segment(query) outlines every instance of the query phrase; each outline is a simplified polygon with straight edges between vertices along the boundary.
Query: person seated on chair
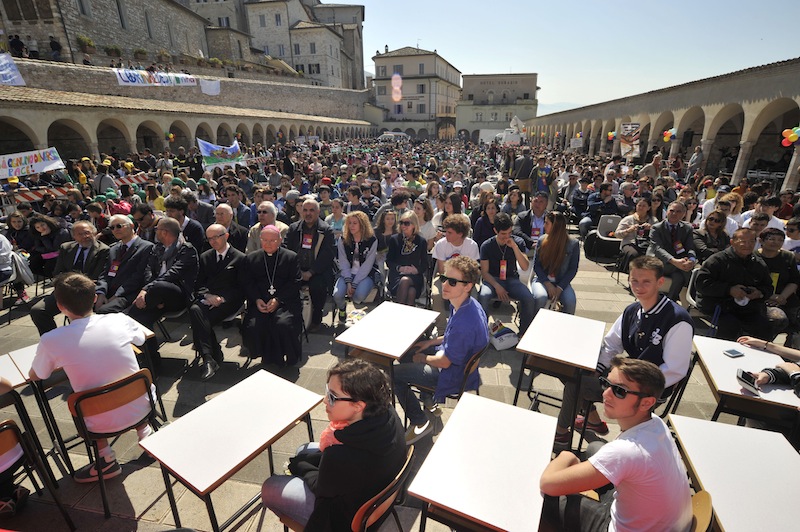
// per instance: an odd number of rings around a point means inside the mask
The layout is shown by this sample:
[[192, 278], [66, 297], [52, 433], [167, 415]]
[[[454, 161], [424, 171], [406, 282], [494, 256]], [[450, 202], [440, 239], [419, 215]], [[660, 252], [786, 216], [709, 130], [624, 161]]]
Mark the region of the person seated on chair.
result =
[[[109, 255], [110, 248], [96, 239], [96, 228], [88, 221], [78, 221], [72, 227], [72, 234], [74, 241], [67, 242], [61, 245], [54, 271], [54, 275], [70, 271], [77, 271], [85, 274], [94, 281], [98, 280], [106, 266]], [[46, 295], [31, 308], [30, 316], [40, 335], [56, 328], [54, 318], [59, 312], [53, 293]]]
[[732, 340], [744, 334], [757, 334], [773, 339], [779, 331], [774, 330], [767, 314], [766, 301], [773, 295], [774, 289], [769, 269], [761, 257], [754, 253], [756, 242], [755, 233], [752, 229], [742, 228], [734, 232], [730, 247], [713, 255], [704, 262], [696, 279], [697, 302], [699, 310], [711, 316], [720, 307], [717, 338]]
[[385, 374], [375, 366], [358, 359], [350, 359], [339, 363], [329, 370], [324, 404], [330, 424], [321, 433], [319, 443], [303, 444], [289, 463], [290, 475], [275, 475], [268, 478], [261, 488], [262, 503], [285, 522], [289, 520], [309, 530], [350, 531], [353, 518], [361, 506], [388, 486], [404, 466], [407, 454], [401, 422], [391, 403], [391, 391]]
[[223, 361], [223, 352], [213, 330], [214, 325], [218, 324], [242, 307], [244, 300], [244, 294], [240, 282], [241, 270], [244, 260], [244, 254], [229, 244], [227, 230], [219, 224], [212, 224], [206, 231], [206, 237], [212, 249], [203, 252], [199, 259], [199, 271], [195, 285], [196, 299], [189, 309], [194, 347], [203, 361], [202, 380], [209, 380], [216, 372]]
[[701, 264], [714, 254], [727, 248], [730, 244], [730, 236], [726, 233], [725, 228], [728, 219], [726, 214], [720, 210], [715, 210], [705, 219], [702, 227], [693, 230], [693, 241], [698, 260]]
[[309, 333], [315, 330], [321, 325], [324, 308], [330, 288], [333, 284], [333, 275], [334, 259], [336, 255], [336, 245], [333, 231], [327, 223], [319, 218], [319, 204], [314, 199], [306, 199], [301, 205], [301, 219], [291, 224], [286, 238], [285, 247], [297, 254], [302, 276], [302, 284], [308, 287], [312, 308], [311, 324], [308, 328]]
[[300, 361], [302, 353], [300, 338], [302, 318], [300, 294], [301, 273], [297, 254], [281, 245], [280, 229], [270, 225], [262, 228], [261, 237], [262, 249], [250, 253], [245, 257], [240, 282], [244, 286], [247, 299], [247, 313], [242, 331], [243, 345], [249, 350], [250, 358], [261, 358], [264, 365], [271, 363], [281, 366], [294, 365]]
[[362, 303], [368, 296], [374, 286], [374, 275], [377, 271], [375, 264], [377, 253], [377, 241], [367, 215], [362, 211], [354, 211], [346, 216], [342, 237], [337, 243], [340, 272], [333, 291], [333, 296], [339, 315], [339, 324], [344, 324], [346, 317], [346, 305], [345, 298], [350, 297], [354, 303]]
[[[447, 260], [462, 255], [480, 261], [480, 251], [478, 245], [469, 237], [470, 227], [469, 218], [464, 214], [454, 214], [444, 220], [444, 238], [437, 241], [432, 250], [432, 257], [436, 262], [436, 273], [440, 275], [444, 274], [444, 266]], [[449, 308], [445, 306], [442, 294], [442, 282], [438, 277], [433, 280], [432, 297], [432, 310], [437, 311], [436, 326], [439, 332], [445, 329], [447, 315], [449, 314]]]
[[257, 222], [248, 230], [248, 238], [245, 253], [249, 253], [261, 249], [260, 233], [263, 228], [269, 225], [274, 225], [280, 230], [281, 236], [284, 240], [288, 232], [289, 226], [281, 221], [277, 220], [278, 210], [271, 201], [263, 201], [258, 204], [256, 212], [257, 218]]
[[247, 244], [248, 236], [247, 229], [233, 221], [233, 211], [229, 204], [221, 203], [215, 207], [215, 222], [223, 226], [227, 229], [229, 236], [229, 244], [240, 251], [245, 252]]
[[131, 305], [143, 286], [150, 281], [150, 274], [147, 265], [151, 252], [154, 247], [152, 243], [137, 236], [134, 231], [133, 222], [126, 215], [114, 215], [109, 222], [109, 227], [118, 241], [110, 247], [109, 256], [107, 263], [97, 283], [96, 292], [98, 296], [94, 304], [95, 312], [101, 314], [123, 312]]
[[667, 296], [675, 302], [680, 302], [680, 294], [683, 287], [688, 285], [692, 270], [696, 264], [696, 255], [694, 249], [693, 231], [692, 226], [683, 220], [686, 212], [686, 206], [678, 201], [674, 201], [668, 207], [666, 219], [653, 225], [650, 231], [650, 243], [646, 255], [657, 257], [664, 265], [664, 274], [671, 278], [671, 284]]
[[[30, 371], [30, 379], [35, 380], [48, 379], [57, 368], [63, 368], [74, 391], [78, 392], [106, 385], [136, 373], [140, 368], [131, 345], [142, 345], [145, 341], [145, 332], [138, 323], [123, 313], [98, 315], [91, 312], [97, 295], [94, 282], [82, 273], [70, 272], [60, 275], [54, 282], [54, 293], [59, 310], [71, 320], [69, 324], [46, 333], [40, 339]], [[150, 407], [149, 399], [144, 396], [120, 408], [85, 418], [86, 427], [93, 432], [113, 431], [120, 429], [145, 416]], [[122, 470], [107, 440], [97, 440], [104, 479], [108, 480], [121, 474]], [[83, 468], [76, 471], [73, 477], [76, 482], [83, 483], [98, 481], [98, 472], [93, 462]], [[146, 422], [137, 427], [139, 440], [148, 436], [153, 430]], [[151, 394], [156, 390], [151, 385]]]
[[773, 283], [774, 293], [766, 301], [768, 315], [773, 325], [773, 332], [785, 332], [796, 333], [800, 328], [800, 300], [796, 293], [800, 283], [800, 273], [794, 253], [782, 249], [786, 234], [781, 230], [768, 227], [762, 231], [759, 237], [761, 248], [757, 253], [767, 266], [770, 272]]
[[48, 216], [37, 214], [30, 221], [30, 230], [33, 240], [33, 247], [29, 249], [30, 255], [29, 261], [32, 272], [43, 277], [52, 277], [61, 245], [66, 242], [72, 240], [69, 228], [61, 226], [57, 220]]
[[[617, 356], [613, 359], [609, 376], [600, 378], [606, 414], [618, 422], [622, 432], [613, 442], [592, 442], [587, 451], [588, 459], [583, 462], [571, 451], [562, 451], [545, 469], [540, 479], [540, 489], [545, 496], [543, 520], [562, 530], [602, 531], [611, 530], [659, 530], [688, 531], [692, 523], [692, 499], [685, 466], [667, 425], [653, 412], [665, 387], [664, 375], [653, 362]], [[584, 491], [602, 488], [612, 483], [613, 488], [602, 493], [597, 501], [580, 494]]]
[[[400, 360], [394, 371], [394, 393], [410, 421], [410, 426], [406, 434], [406, 444], [413, 444], [433, 431], [433, 424], [426, 414], [437, 417], [442, 414], [436, 403], [443, 403], [448, 395], [458, 393], [468, 361], [488, 345], [489, 335], [486, 315], [480, 305], [470, 294], [480, 277], [480, 267], [476, 261], [466, 256], [459, 256], [446, 261], [442, 277], [442, 297], [450, 303], [450, 314], [444, 334], [437, 338], [416, 343]], [[413, 384], [435, 389], [433, 396], [424, 392], [420, 393], [425, 412], [410, 389]], [[477, 390], [480, 383], [479, 373], [475, 371], [468, 377], [465, 390]]]
[[523, 240], [528, 251], [528, 255], [532, 256], [535, 251], [540, 239], [544, 234], [545, 217], [549, 196], [546, 192], [537, 192], [533, 194], [531, 201], [531, 209], [523, 212], [514, 218], [513, 234]]
[[[197, 250], [183, 238], [178, 221], [172, 218], [162, 218], [155, 229], [159, 244], [155, 246], [148, 260], [149, 282], [143, 286], [134, 300], [128, 312], [131, 317], [152, 331], [156, 321], [166, 313], [179, 311], [189, 306], [198, 272], [198, 257]], [[161, 360], [158, 351], [158, 342], [154, 336], [147, 340], [147, 345], [155, 371], [159, 369]]]
[[525, 252], [526, 248], [523, 240], [512, 235], [513, 225], [511, 219], [507, 214], [502, 213], [497, 215], [495, 223], [495, 229], [496, 235], [482, 244], [480, 251], [480, 262], [483, 282], [478, 299], [485, 312], [489, 314], [488, 308], [492, 299], [496, 298], [503, 302], [508, 302], [512, 299], [518, 301], [520, 317], [519, 335], [522, 336], [532, 322], [535, 310], [535, 299], [529, 288], [520, 281], [516, 263], [525, 271], [530, 267], [530, 262]]
[[[12, 517], [18, 514], [26, 505], [30, 492], [28, 489], [21, 485], [17, 485], [14, 483], [16, 471], [10, 467], [19, 460], [23, 455], [23, 449], [18, 443], [15, 447], [0, 456], [0, 519], [4, 519]], [[11, 382], [4, 377], [0, 377], [0, 397], [13, 389]], [[0, 238], [5, 239], [1, 234]]]
[[205, 231], [202, 225], [197, 221], [192, 219], [187, 216], [188, 204], [186, 200], [181, 196], [176, 197], [170, 196], [165, 199], [165, 205], [166, 215], [170, 218], [177, 220], [180, 226], [183, 237], [188, 242], [200, 253], [206, 248]]
[[200, 223], [205, 231], [211, 224], [215, 222], [214, 215], [214, 208], [211, 204], [199, 200], [197, 192], [187, 188], [182, 191], [181, 196], [187, 201], [187, 207], [186, 216]]
[[578, 270], [580, 255], [579, 241], [569, 236], [567, 229], [567, 218], [562, 212], [552, 211], [545, 215], [544, 235], [541, 239], [534, 261], [535, 278], [531, 290], [535, 299], [535, 305], [534, 316], [541, 309], [546, 307], [548, 303], [557, 301], [561, 303], [563, 312], [569, 314], [575, 314], [576, 306], [576, 295], [570, 284]]
[[602, 182], [594, 193], [589, 196], [587, 200], [587, 212], [582, 213], [582, 218], [579, 223], [580, 236], [583, 238], [587, 236], [591, 229], [597, 226], [602, 215], [618, 215], [618, 208], [612, 192], [612, 183], [606, 182]]
[[154, 211], [152, 207], [147, 203], [140, 203], [131, 209], [131, 216], [137, 227], [136, 234], [141, 238], [156, 245], [155, 228], [159, 220], [164, 214]]
[[635, 258], [646, 254], [649, 243], [649, 235], [651, 227], [658, 221], [650, 214], [652, 204], [650, 198], [639, 198], [635, 207], [635, 212], [627, 216], [620, 221], [614, 233], [614, 238], [621, 238], [620, 247], [620, 258], [618, 259], [619, 271], [627, 273], [629, 263]]
[[575, 430], [582, 430], [587, 418], [587, 429], [601, 435], [607, 434], [609, 430], [606, 423], [601, 420], [594, 406], [590, 404], [588, 416], [572, 419], [573, 411], [577, 400], [596, 402], [601, 400], [601, 391], [597, 377], [606, 375], [612, 358], [624, 352], [630, 357], [649, 361], [657, 364], [663, 373], [666, 385], [665, 397], [672, 393], [672, 387], [687, 375], [690, 362], [694, 330], [692, 320], [685, 309], [659, 292], [664, 282], [663, 263], [654, 257], [642, 256], [633, 260], [630, 265], [629, 282], [631, 291], [638, 301], [628, 305], [604, 338], [599, 357], [596, 373], [591, 377], [582, 379], [580, 394], [575, 383], [571, 382], [565, 384], [562, 406], [558, 416], [555, 444], [562, 447], [570, 444], [569, 427], [574, 423]]
[[399, 224], [400, 232], [391, 236], [388, 242], [387, 262], [388, 272], [388, 290], [398, 303], [413, 306], [417, 298], [424, 293], [428, 263], [427, 243], [419, 233], [419, 221], [414, 211], [406, 211], [401, 215]]

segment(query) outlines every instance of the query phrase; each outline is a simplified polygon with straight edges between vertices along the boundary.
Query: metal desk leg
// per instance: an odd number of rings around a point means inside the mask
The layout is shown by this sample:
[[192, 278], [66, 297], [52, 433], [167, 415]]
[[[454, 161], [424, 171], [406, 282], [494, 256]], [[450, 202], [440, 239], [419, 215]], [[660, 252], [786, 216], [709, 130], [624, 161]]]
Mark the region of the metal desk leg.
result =
[[[577, 416], [578, 410], [578, 405], [581, 400], [582, 396], [581, 391], [582, 371], [579, 369], [577, 369], [576, 385], [577, 387], [577, 396], [575, 402], [573, 406], [573, 410], [571, 415], [570, 440], [570, 447], [571, 449], [571, 444], [574, 434], [574, 421]], [[580, 451], [580, 446], [583, 442], [581, 441], [577, 450]]]
[[312, 423], [310, 413], [307, 413], [305, 417], [306, 424], [307, 424], [309, 439], [310, 442], [313, 442], [314, 440]]
[[162, 421], [167, 422], [168, 420], [161, 396], [160, 388], [158, 382], [158, 376], [153, 367], [151, 354], [150, 353], [147, 342], [140, 348], [143, 355], [145, 365], [150, 372], [153, 379], [153, 383], [156, 389], [156, 396]]
[[268, 456], [270, 472], [270, 476], [274, 476], [275, 475], [274, 466], [274, 461], [272, 449], [271, 444], [268, 448]]
[[220, 532], [220, 528], [218, 524], [216, 516], [213, 508], [213, 504], [211, 500], [211, 494], [206, 494], [203, 498], [206, 504], [211, 524], [213, 532]]
[[161, 469], [164, 480], [167, 493], [175, 524], [177, 528], [181, 528], [181, 524], [173, 491], [171, 481], [170, 483], [169, 475], [166, 469], [162, 463]]
[[[58, 488], [58, 483], [46, 459], [47, 456], [42, 447], [23, 402], [21, 397], [17, 391], [13, 390], [11, 392], [15, 407], [25, 429], [30, 434], [30, 438], [35, 448], [42, 460], [44, 468], [52, 483]], [[43, 411], [43, 416], [48, 432], [50, 431], [49, 422], [47, 414]], [[33, 389], [38, 403], [39, 399], [36, 383], [34, 383]], [[72, 474], [71, 463], [67, 456], [66, 461]], [[57, 440], [52, 440], [54, 447], [58, 446]]]

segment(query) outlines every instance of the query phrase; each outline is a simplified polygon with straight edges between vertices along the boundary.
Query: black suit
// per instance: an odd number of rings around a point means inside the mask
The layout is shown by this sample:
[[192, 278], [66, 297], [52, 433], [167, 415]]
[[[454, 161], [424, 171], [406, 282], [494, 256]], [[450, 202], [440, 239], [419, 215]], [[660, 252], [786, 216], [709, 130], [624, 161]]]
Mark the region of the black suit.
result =
[[[80, 271], [96, 282], [107, 265], [110, 250], [107, 245], [95, 240], [92, 246], [85, 253], [77, 242], [73, 241], [62, 244], [59, 250], [59, 254], [54, 271], [54, 275], [71, 271]], [[32, 307], [30, 313], [31, 318], [39, 332], [40, 336], [56, 328], [54, 317], [60, 313], [53, 293], [47, 295]], [[83, 268], [76, 268], [77, 256], [79, 251], [85, 254]]]
[[534, 216], [531, 210], [521, 212], [515, 219], [512, 233], [524, 241], [528, 250], [534, 250], [538, 244], [539, 238], [544, 235], [543, 224], [538, 237], [533, 237], [533, 220]]
[[97, 293], [105, 296], [109, 301], [97, 310], [97, 314], [120, 312], [128, 308], [144, 285], [150, 281], [150, 273], [147, 267], [151, 252], [154, 247], [152, 243], [137, 237], [129, 243], [127, 250], [123, 256], [120, 251], [122, 243], [118, 242], [111, 246], [107, 263], [97, 283]]
[[199, 222], [187, 217], [188, 222], [186, 226], [182, 229], [182, 233], [186, 241], [192, 244], [192, 245], [197, 251], [199, 253], [204, 250], [206, 245], [205, 232], [203, 227]]
[[676, 232], [674, 240], [671, 230], [668, 226], [668, 222], [664, 220], [652, 226], [650, 233], [650, 243], [646, 255], [658, 257], [664, 264], [664, 275], [670, 277], [672, 282], [667, 296], [674, 301], [680, 303], [679, 298], [682, 287], [687, 286], [691, 275], [691, 271], [684, 271], [669, 263], [673, 259], [687, 258], [696, 259], [694, 248], [693, 230], [691, 225], [686, 222], [681, 221], [676, 224]]
[[[192, 328], [194, 347], [206, 361], [212, 355], [218, 363], [222, 363], [222, 354], [219, 343], [213, 330], [213, 326], [219, 323], [242, 306], [244, 299], [244, 295], [239, 278], [245, 255], [230, 245], [222, 261], [217, 261], [217, 252], [212, 249], [208, 250], [201, 254], [199, 261], [199, 272], [196, 283], [196, 298], [189, 310]], [[203, 302], [206, 294], [212, 294], [223, 298], [224, 302], [215, 308]]]
[[244, 253], [246, 249], [248, 237], [248, 229], [234, 222], [233, 221], [228, 229], [229, 236], [228, 241], [231, 246]]
[[[337, 254], [334, 233], [330, 226], [322, 220], [318, 220], [315, 226], [309, 230], [305, 228], [304, 220], [300, 220], [291, 224], [284, 243], [288, 249], [298, 254], [301, 272], [311, 272], [311, 278], [303, 284], [307, 284], [312, 305], [312, 324], [319, 324], [322, 320], [323, 309], [329, 292], [333, 284], [333, 271], [334, 259]], [[309, 248], [303, 248], [303, 231], [311, 234], [312, 239]]]
[[208, 228], [211, 224], [215, 223], [214, 207], [208, 203], [200, 201], [198, 201], [197, 208], [193, 211], [190, 209], [186, 211], [186, 215], [190, 218], [199, 222], [204, 230]]

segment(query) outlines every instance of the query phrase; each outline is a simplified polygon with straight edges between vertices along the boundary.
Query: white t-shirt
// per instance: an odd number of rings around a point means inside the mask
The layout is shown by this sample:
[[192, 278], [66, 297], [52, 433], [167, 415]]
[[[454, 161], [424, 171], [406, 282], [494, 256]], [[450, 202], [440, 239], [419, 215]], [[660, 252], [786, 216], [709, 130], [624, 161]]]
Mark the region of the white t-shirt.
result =
[[440, 239], [434, 246], [432, 252], [432, 257], [438, 261], [445, 261], [456, 256], [464, 255], [479, 261], [480, 259], [480, 252], [477, 243], [467, 236], [460, 246], [455, 246], [449, 242], [444, 238]]
[[654, 530], [679, 532], [689, 530], [692, 522], [692, 510], [691, 495], [686, 471], [679, 452], [665, 423], [656, 416], [622, 433], [617, 439], [605, 445], [588, 461], [615, 486], [614, 500], [611, 507], [611, 520], [608, 530], [613, 532]]
[[[774, 228], [785, 232], [785, 222], [782, 220], [774, 216], [771, 216], [766, 228]], [[742, 227], [749, 228], [751, 223], [752, 217], [752, 211], [747, 211], [751, 214], [742, 225]]]
[[[32, 368], [40, 379], [47, 379], [57, 368], [63, 368], [74, 391], [78, 392], [102, 386], [131, 375], [140, 369], [130, 344], [143, 345], [146, 333], [136, 321], [121, 313], [102, 315], [93, 314], [88, 317], [72, 321], [69, 325], [55, 329], [41, 336]], [[145, 415], [150, 405], [145, 395], [138, 400], [105, 413], [86, 418], [87, 427], [91, 430], [115, 431], [123, 428]]]

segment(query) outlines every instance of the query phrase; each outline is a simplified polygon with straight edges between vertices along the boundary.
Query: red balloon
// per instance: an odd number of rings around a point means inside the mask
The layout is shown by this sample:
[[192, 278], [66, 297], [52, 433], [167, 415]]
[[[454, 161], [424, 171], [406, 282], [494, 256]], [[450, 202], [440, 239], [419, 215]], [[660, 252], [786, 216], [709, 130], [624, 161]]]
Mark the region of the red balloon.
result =
[[784, 147], [788, 147], [793, 144], [792, 143], [788, 138], [783, 138], [785, 139], [782, 139], [781, 143]]

